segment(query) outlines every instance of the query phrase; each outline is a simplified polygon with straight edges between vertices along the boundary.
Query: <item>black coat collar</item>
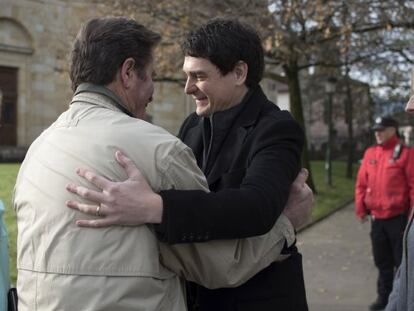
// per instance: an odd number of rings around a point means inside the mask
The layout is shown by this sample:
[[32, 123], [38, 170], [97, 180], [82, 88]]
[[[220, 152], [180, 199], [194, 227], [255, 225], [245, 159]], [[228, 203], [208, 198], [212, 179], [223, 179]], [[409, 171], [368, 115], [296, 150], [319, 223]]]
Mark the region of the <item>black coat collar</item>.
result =
[[[261, 112], [266, 104], [272, 104], [268, 100], [260, 87], [256, 87], [244, 104], [244, 106], [233, 122], [228, 134], [222, 143], [220, 148], [213, 157], [214, 162], [210, 170], [206, 172], [207, 181], [210, 185], [216, 181], [223, 173], [227, 172], [233, 161], [239, 153], [245, 139], [250, 129], [258, 120]], [[193, 114], [187, 124], [188, 129], [184, 129], [180, 137], [193, 151], [196, 157], [199, 166], [201, 167], [203, 152], [202, 125], [202, 119], [195, 114]]]

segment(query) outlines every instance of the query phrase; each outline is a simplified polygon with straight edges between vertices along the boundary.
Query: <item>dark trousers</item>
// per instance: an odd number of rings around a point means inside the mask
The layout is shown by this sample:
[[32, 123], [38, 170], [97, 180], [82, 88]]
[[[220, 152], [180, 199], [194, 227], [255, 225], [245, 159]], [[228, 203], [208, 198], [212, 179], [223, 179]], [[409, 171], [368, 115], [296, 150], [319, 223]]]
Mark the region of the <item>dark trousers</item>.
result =
[[401, 215], [399, 216], [387, 219], [376, 219], [372, 221], [370, 237], [371, 236], [373, 255], [375, 264], [379, 271], [379, 274], [377, 282], [377, 288], [378, 296], [386, 301], [392, 289], [393, 280], [395, 271], [400, 265], [402, 256], [402, 243], [404, 230], [407, 222], [407, 215]]
[[302, 260], [301, 254], [296, 252], [291, 255], [291, 257], [282, 262], [274, 263], [257, 274], [244, 284], [236, 288], [226, 288], [210, 290], [190, 282], [190, 291], [186, 294], [193, 295], [194, 300], [189, 305], [189, 310], [194, 311], [296, 311], [308, 311], [303, 275]]

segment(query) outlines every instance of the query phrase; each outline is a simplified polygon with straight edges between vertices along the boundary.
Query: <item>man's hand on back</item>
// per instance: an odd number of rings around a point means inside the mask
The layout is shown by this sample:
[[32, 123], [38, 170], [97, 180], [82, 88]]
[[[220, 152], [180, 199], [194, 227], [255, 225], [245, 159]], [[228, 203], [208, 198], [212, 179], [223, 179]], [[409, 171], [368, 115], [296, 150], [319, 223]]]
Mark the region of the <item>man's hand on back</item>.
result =
[[309, 186], [305, 183], [307, 179], [309, 174], [307, 170], [303, 168], [293, 183], [290, 190], [288, 201], [286, 205], [284, 210], [284, 214], [288, 217], [295, 229], [299, 228], [306, 224], [310, 217], [313, 206], [314, 196], [313, 198], [313, 193]]
[[115, 155], [117, 162], [124, 168], [129, 178], [121, 182], [113, 182], [88, 170], [82, 169], [77, 169], [77, 174], [87, 180], [102, 191], [96, 191], [80, 186], [72, 184], [67, 185], [66, 189], [70, 192], [75, 194], [85, 199], [97, 203], [95, 204], [87, 204], [74, 200], [66, 201], [67, 206], [83, 213], [96, 216], [96, 219], [88, 219], [77, 220], [76, 225], [84, 227], [104, 227], [112, 225], [120, 225], [133, 226], [148, 223], [160, 223], [162, 219], [162, 200], [160, 196], [153, 191], [132, 160], [125, 156], [118, 150]]

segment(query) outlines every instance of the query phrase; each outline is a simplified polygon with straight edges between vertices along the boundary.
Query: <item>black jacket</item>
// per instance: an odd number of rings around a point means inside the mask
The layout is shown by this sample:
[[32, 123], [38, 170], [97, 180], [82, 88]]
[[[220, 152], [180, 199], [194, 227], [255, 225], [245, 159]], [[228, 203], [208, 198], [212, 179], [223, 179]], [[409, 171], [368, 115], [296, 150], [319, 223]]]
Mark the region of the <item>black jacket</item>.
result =
[[[270, 230], [286, 204], [291, 184], [297, 175], [300, 168], [300, 157], [304, 139], [302, 130], [287, 111], [282, 111], [267, 99], [259, 86], [251, 92], [229, 124], [215, 123], [215, 120], [223, 119], [220, 112], [213, 115], [213, 142], [207, 163], [203, 163], [203, 119], [193, 113], [183, 123], [179, 136], [193, 151], [199, 165], [204, 168], [211, 192], [170, 190], [161, 192], [164, 204], [163, 224], [158, 228], [160, 238], [170, 243], [199, 242], [215, 239], [240, 238], [263, 234]], [[245, 310], [264, 311], [269, 310], [294, 311], [306, 311], [307, 307], [301, 259], [301, 255], [293, 248], [291, 257], [283, 262], [274, 263], [238, 288], [210, 290], [193, 283], [188, 283], [189, 310], [216, 311]]]
[[[169, 243], [200, 242], [216, 239], [227, 239], [248, 237], [267, 233], [273, 226], [286, 204], [290, 187], [300, 168], [300, 157], [304, 139], [303, 131], [288, 111], [282, 111], [266, 98], [259, 86], [252, 93], [231, 125], [227, 125], [228, 133], [216, 146], [209, 158], [209, 170], [205, 172], [211, 192], [169, 190], [161, 192], [164, 207], [163, 222], [157, 229], [160, 239]], [[179, 138], [191, 148], [200, 166], [203, 154], [202, 119], [193, 113], [184, 122], [179, 133]]]

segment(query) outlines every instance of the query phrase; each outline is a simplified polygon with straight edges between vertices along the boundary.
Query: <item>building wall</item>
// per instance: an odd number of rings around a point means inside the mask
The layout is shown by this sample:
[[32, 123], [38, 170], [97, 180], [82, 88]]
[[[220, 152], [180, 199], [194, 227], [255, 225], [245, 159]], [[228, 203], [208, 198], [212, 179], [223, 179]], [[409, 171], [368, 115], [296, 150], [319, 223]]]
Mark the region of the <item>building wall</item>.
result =
[[187, 96], [184, 92], [184, 85], [172, 82], [157, 82], [155, 85], [154, 100], [147, 109], [147, 113], [152, 117], [152, 123], [164, 128], [174, 135], [177, 135], [181, 124], [185, 118], [188, 115], [195, 110], [195, 104], [191, 97]]
[[261, 83], [261, 87], [262, 87], [269, 100], [270, 100], [280, 108], [280, 109], [285, 110], [290, 110], [290, 103], [288, 89], [287, 85], [281, 83], [267, 78], [264, 78]]
[[[103, 5], [93, 4], [87, 1], [65, 0], [45, 0], [41, 1], [29, 0], [0, 0], [0, 66], [18, 68], [17, 131], [17, 146], [28, 147], [38, 135], [54, 121], [60, 113], [67, 109], [72, 95], [68, 73], [68, 58], [71, 46], [77, 32], [84, 21], [103, 12]], [[149, 106], [147, 110], [151, 122], [165, 128], [173, 134], [177, 134], [179, 127], [186, 116], [195, 109], [193, 100], [184, 94], [183, 90], [184, 86], [174, 82], [156, 82], [155, 87], [154, 101]], [[278, 103], [277, 90], [271, 81], [264, 81], [262, 85], [271, 100]]]
[[[72, 94], [68, 72], [68, 58], [71, 45], [80, 26], [83, 22], [98, 14], [100, 8], [85, 1], [42, 1], [0, 0], [0, 66], [18, 68], [17, 130], [17, 146], [28, 147], [38, 135], [54, 121], [60, 113], [66, 110], [70, 101]], [[152, 118], [153, 123], [164, 127], [173, 134], [177, 134], [180, 123], [193, 107], [183, 92], [183, 86], [173, 83], [156, 83], [156, 91], [153, 104], [148, 108], [148, 113]]]
[[278, 94], [278, 101], [277, 105], [278, 105], [280, 109], [285, 110], [290, 110], [290, 103], [289, 94], [285, 92]]
[[[304, 109], [309, 146], [313, 158], [318, 158], [325, 153], [328, 136], [328, 126], [326, 118], [325, 111], [328, 99], [328, 95], [323, 93], [318, 93], [317, 88], [312, 87], [304, 91], [306, 102]], [[352, 120], [354, 141], [353, 143], [354, 151], [358, 157], [371, 142], [371, 133], [370, 128], [373, 112], [369, 90], [369, 86], [359, 83], [351, 84], [353, 103], [353, 109]], [[332, 113], [333, 143], [332, 147], [334, 157], [340, 157], [346, 155], [348, 140], [348, 126], [345, 115], [347, 96], [343, 86], [338, 84], [337, 89], [332, 98]]]
[[94, 7], [81, 1], [41, 1], [1, 0], [0, 19], [0, 66], [18, 68], [17, 130], [17, 146], [27, 146], [48, 126], [53, 122], [60, 113], [66, 109], [71, 95], [70, 85], [67, 73], [67, 57], [71, 43], [81, 22], [93, 15]]

